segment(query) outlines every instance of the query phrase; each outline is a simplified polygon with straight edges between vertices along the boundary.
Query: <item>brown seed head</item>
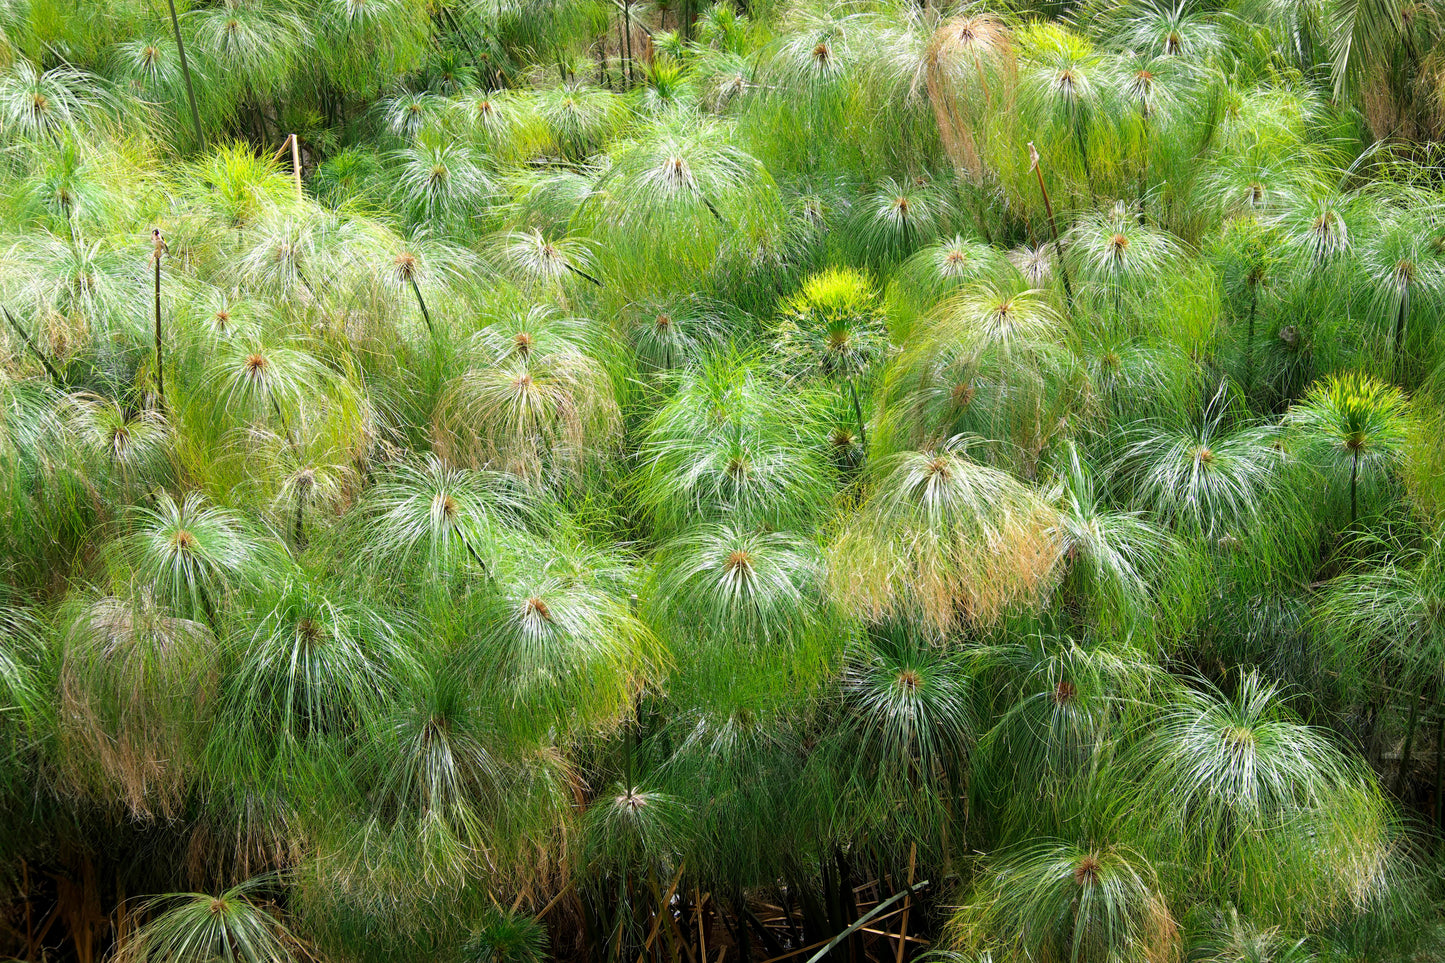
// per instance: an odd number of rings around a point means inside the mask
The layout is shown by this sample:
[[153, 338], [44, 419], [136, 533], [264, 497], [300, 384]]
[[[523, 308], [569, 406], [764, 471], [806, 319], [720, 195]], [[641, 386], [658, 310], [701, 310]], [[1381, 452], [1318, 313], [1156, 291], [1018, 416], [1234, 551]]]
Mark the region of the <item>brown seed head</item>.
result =
[[525, 614], [530, 615], [534, 613], [543, 620], [550, 623], [552, 619], [549, 607], [543, 599], [537, 596], [532, 596], [525, 603]]
[[404, 281], [411, 281], [415, 275], [416, 257], [409, 251], [405, 251], [398, 254], [393, 261], [398, 277]]

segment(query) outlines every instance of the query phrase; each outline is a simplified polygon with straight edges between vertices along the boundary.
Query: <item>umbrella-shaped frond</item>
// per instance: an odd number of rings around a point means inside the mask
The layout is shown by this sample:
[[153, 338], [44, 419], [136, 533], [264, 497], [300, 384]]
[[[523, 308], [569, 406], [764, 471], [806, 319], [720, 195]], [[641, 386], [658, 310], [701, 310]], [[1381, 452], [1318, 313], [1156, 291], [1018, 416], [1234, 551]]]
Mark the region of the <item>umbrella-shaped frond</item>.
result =
[[1338, 576], [1328, 584], [1315, 610], [1315, 621], [1325, 641], [1342, 655], [1341, 664], [1367, 669], [1378, 665], [1380, 671], [1402, 672], [1405, 686], [1412, 689], [1440, 677], [1445, 660], [1445, 532], [1436, 531], [1426, 538], [1420, 550], [1355, 572]]
[[1298, 722], [1284, 704], [1277, 688], [1252, 672], [1241, 677], [1232, 696], [1209, 687], [1181, 692], [1162, 713], [1133, 758], [1143, 796], [1151, 801], [1149, 819], [1182, 830], [1179, 839], [1206, 864], [1265, 834], [1280, 820], [1319, 810], [1337, 801], [1341, 792], [1365, 781], [1362, 771], [1321, 730]]
[[1005, 838], [1037, 834], [1041, 825], [1052, 825], [1061, 833], [1094, 811], [1102, 784], [1107, 792], [1113, 759], [1121, 737], [1130, 733], [1142, 710], [1173, 690], [1166, 675], [1146, 654], [1121, 643], [1081, 643], [1071, 639], [1039, 635], [974, 652], [976, 690], [991, 695], [992, 724], [979, 738], [970, 778], [982, 806], [1001, 812], [991, 828]]
[[498, 844], [496, 815], [504, 808], [513, 770], [505, 726], [457, 672], [440, 666], [424, 672], [422, 678], [399, 695], [394, 706], [378, 728], [370, 731], [351, 757], [358, 776], [373, 785], [360, 828], [334, 858], [351, 869], [349, 886], [363, 885], [386, 900], [409, 902], [440, 891], [453, 891], [469, 875], [484, 867]]
[[741, 530], [723, 523], [690, 530], [664, 544], [660, 551], [648, 597], [659, 618], [681, 635], [698, 635], [705, 645], [721, 641], [731, 645], [792, 648], [827, 622], [823, 566], [817, 545], [789, 533]]
[[1037, 469], [1036, 456], [1046, 448], [1051, 437], [1065, 427], [1079, 401], [1083, 383], [1077, 375], [1075, 358], [1067, 346], [1068, 331], [1042, 291], [1001, 284], [977, 284], [962, 288], [914, 323], [908, 345], [890, 364], [884, 379], [880, 408], [880, 427], [885, 449], [932, 446], [962, 433], [988, 444], [977, 453], [995, 464], [1020, 464], [1030, 471]]
[[1407, 398], [1395, 387], [1358, 373], [1335, 374], [1315, 386], [1286, 415], [1285, 424], [1298, 440], [1298, 454], [1324, 476], [1335, 494], [1349, 492], [1352, 522], [1358, 513], [1358, 490], [1362, 484], [1368, 496], [1387, 480], [1402, 463], [1412, 427], [1412, 412]]
[[1125, 14], [1113, 29], [1113, 41], [1124, 49], [1159, 58], [1179, 58], [1202, 65], [1223, 52], [1229, 39], [1226, 29], [1211, 12], [1196, 9], [1191, 0], [1144, 0], [1136, 5], [1126, 7]]
[[478, 573], [489, 573], [495, 568], [495, 545], [530, 512], [529, 499], [513, 477], [500, 473], [454, 467], [433, 456], [422, 462], [405, 462], [389, 469], [368, 492], [357, 517], [366, 520], [356, 535], [362, 542], [362, 552], [377, 569], [406, 577], [423, 579], [451, 575], [475, 566]]
[[983, 124], [992, 119], [989, 108], [1011, 104], [1018, 75], [1012, 33], [1005, 20], [989, 10], [970, 9], [940, 24], [928, 46], [926, 73], [927, 92], [945, 150], [955, 167], [979, 180], [985, 171], [980, 154]]
[[537, 294], [552, 294], [569, 290], [584, 282], [600, 287], [603, 282], [596, 276], [598, 269], [594, 266], [591, 246], [585, 239], [562, 236], [549, 236], [535, 229], [509, 232], [496, 238], [492, 259], [502, 274], [509, 277], [524, 290]]
[[594, 87], [574, 84], [560, 86], [540, 91], [533, 95], [533, 106], [539, 119], [546, 130], [549, 141], [548, 148], [554, 154], [574, 163], [585, 160], [602, 148], [625, 123], [628, 115], [625, 100], [609, 91]]
[[865, 274], [851, 269], [833, 268], [810, 276], [782, 306], [780, 331], [781, 351], [795, 356], [827, 378], [839, 381], [852, 381], [866, 375], [887, 352], [889, 345], [885, 319], [876, 288]]
[[462, 464], [493, 467], [533, 479], [553, 480], [604, 457], [616, 443], [621, 419], [610, 374], [594, 349], [588, 323], [537, 304], [530, 309], [503, 312], [472, 338], [467, 369], [447, 384], [434, 415], [434, 437], [440, 452]]
[[437, 122], [443, 115], [449, 101], [431, 91], [399, 90], [389, 97], [379, 100], [374, 109], [381, 124], [386, 130], [404, 143], [411, 144], [425, 131], [436, 126]]
[[945, 344], [956, 345], [975, 356], [993, 352], [1007, 359], [1015, 355], [1044, 357], [1058, 352], [1067, 331], [1044, 291], [1003, 284], [980, 283], [966, 288], [939, 304], [933, 319], [917, 340], [937, 348]]
[[683, 375], [674, 394], [647, 425], [640, 446], [640, 465], [635, 481], [639, 502], [661, 529], [675, 529], [699, 521], [719, 521], [729, 516], [737, 526], [764, 525], [784, 531], [819, 516], [832, 500], [834, 478], [823, 445], [825, 434], [815, 396], [786, 386], [754, 361], [731, 354], [712, 358]]
[[[756, 81], [756, 64], [753, 59], [728, 51], [693, 49], [689, 66], [689, 73], [696, 88], [702, 108], [713, 113], [724, 113], [734, 106], [752, 90]], [[715, 4], [712, 9], [729, 6], [725, 4]]]
[[236, 513], [208, 503], [200, 492], [188, 492], [179, 501], [168, 492], [161, 492], [151, 506], [133, 509], [124, 533], [110, 547], [117, 561], [127, 569], [136, 588], [153, 594], [157, 601], [178, 616], [214, 621], [225, 597], [234, 590], [259, 581], [275, 550]]
[[1127, 425], [1145, 417], [1158, 418], [1185, 408], [1199, 380], [1201, 364], [1181, 345], [1132, 334], [1124, 327], [1097, 316], [1091, 324], [1080, 326], [1079, 360], [1091, 389], [1085, 415], [1098, 418], [1100, 425]]
[[721, 120], [656, 125], [615, 143], [610, 152], [610, 163], [598, 179], [589, 216], [598, 232], [646, 263], [677, 261], [706, 269], [719, 247], [734, 231], [744, 231], [760, 222], [781, 221], [781, 207], [773, 178], [759, 161], [733, 143], [732, 128]]
[[505, 90], [467, 90], [448, 100], [447, 106], [452, 122], [491, 157], [504, 162], [520, 160], [543, 147], [546, 136], [534, 102], [519, 94]]
[[497, 193], [495, 176], [484, 166], [482, 156], [465, 144], [424, 137], [395, 155], [396, 172], [395, 188], [398, 197], [414, 219], [447, 226], [459, 232], [467, 231], [475, 214]]
[[305, 21], [290, 4], [252, 0], [223, 0], [219, 4], [192, 9], [183, 16], [190, 35], [185, 45], [207, 74], [224, 84], [234, 102], [281, 95], [294, 72], [301, 68], [315, 37]]
[[1353, 249], [1355, 241], [1351, 228], [1356, 219], [1355, 212], [1345, 199], [1332, 194], [1326, 194], [1318, 197], [1293, 200], [1283, 206], [1275, 218], [1275, 224], [1306, 272], [1315, 272], [1334, 265]]
[[[140, 36], [117, 44], [113, 47], [110, 65], [117, 80], [127, 83], [133, 92], [148, 99], [157, 100], [162, 97], [174, 97], [182, 93], [182, 76], [176, 44], [172, 36], [157, 31], [153, 34]], [[198, 64], [191, 68], [199, 75]], [[196, 77], [204, 84], [205, 76]]]
[[176, 810], [195, 775], [204, 727], [212, 711], [219, 662], [216, 641], [206, 624], [167, 614], [144, 588], [128, 597], [79, 598], [66, 606], [61, 638], [60, 679], [62, 772], [72, 787], [102, 796], [116, 795], [135, 816], [170, 815]]
[[934, 241], [951, 220], [952, 206], [945, 195], [923, 176], [904, 182], [885, 177], [854, 207], [849, 240], [866, 262], [887, 265], [908, 257], [923, 245]]
[[228, 678], [222, 716], [230, 738], [248, 742], [247, 750], [279, 752], [307, 741], [344, 737], [378, 721], [404, 683], [418, 676], [418, 667], [408, 641], [408, 624], [398, 613], [381, 610], [299, 575], [290, 575], [266, 588], [249, 601], [241, 620], [247, 628], [234, 638], [238, 663]]
[[971, 690], [973, 679], [968, 663], [960, 654], [922, 640], [902, 625], [892, 624], [869, 632], [861, 645], [850, 655], [841, 684], [841, 726], [846, 732], [843, 745], [852, 758], [853, 778], [863, 783], [884, 786], [896, 792], [905, 787], [956, 785], [962, 778], [975, 736]]
[[26, 57], [17, 58], [0, 77], [0, 139], [12, 144], [21, 140], [36, 141], [61, 135], [82, 136], [103, 122], [107, 111], [115, 105], [115, 99], [101, 79], [72, 66], [63, 65], [43, 70]]
[[594, 169], [548, 168], [521, 167], [507, 173], [505, 183], [510, 199], [499, 211], [502, 220], [513, 231], [538, 231], [548, 238], [568, 237], [575, 222], [580, 222], [579, 213], [591, 197], [600, 172]]
[[1081, 596], [1095, 618], [1112, 626], [1126, 626], [1147, 618], [1156, 609], [1158, 593], [1168, 560], [1178, 549], [1169, 534], [1159, 529], [1143, 513], [1111, 510], [1100, 491], [1093, 471], [1081, 458], [1076, 447], [1069, 445], [1065, 462], [1057, 478], [1054, 501], [1058, 517], [1058, 533], [1068, 571], [1068, 585]]
[[632, 697], [660, 672], [665, 659], [654, 635], [632, 610], [632, 601], [604, 585], [584, 582], [547, 571], [513, 570], [513, 566], [498, 578], [498, 594], [486, 604], [475, 636], [461, 656], [470, 673], [495, 691], [497, 699], [508, 701], [521, 719], [537, 712], [554, 724], [582, 731], [614, 726], [632, 709]]
[[929, 118], [927, 85], [931, 43], [939, 21], [939, 12], [904, 3], [882, 5], [864, 23], [857, 37], [861, 63], [860, 89], [870, 105], [887, 106], [902, 125], [911, 123], [908, 113], [916, 110], [925, 118]]
[[1293, 153], [1278, 159], [1257, 159], [1249, 155], [1230, 154], [1204, 169], [1195, 186], [1195, 195], [1201, 204], [1213, 210], [1218, 217], [1255, 216], [1273, 220], [1299, 208], [1319, 192], [1321, 186], [1315, 183], [1315, 166]]
[[1219, 963], [1307, 963], [1314, 958], [1307, 946], [1306, 938], [1296, 939], [1281, 930], [1280, 926], [1266, 926], [1241, 916], [1236, 906], [1230, 906], [1227, 910], [1211, 915], [1194, 941], [1194, 945], [1202, 958]]
[[89, 457], [99, 475], [113, 477], [123, 488], [141, 479], [148, 480], [164, 476], [171, 435], [169, 424], [163, 412], [153, 408], [132, 407], [117, 400], [86, 392], [78, 392], [67, 397], [64, 418], [76, 441]]
[[353, 306], [363, 324], [378, 315], [384, 317], [416, 310], [430, 333], [460, 323], [457, 301], [472, 285], [484, 283], [491, 279], [478, 256], [468, 249], [431, 236], [423, 230], [404, 237], [378, 227], [358, 247], [353, 265], [357, 282], [353, 290]]
[[290, 963], [302, 954], [300, 944], [270, 907], [260, 902], [263, 888], [275, 881], [258, 877], [216, 895], [201, 893], [166, 894], [147, 901], [139, 913], [154, 913], [117, 949], [117, 963], [211, 963], [215, 961], [257, 963]]
[[673, 865], [687, 843], [692, 815], [684, 801], [666, 792], [637, 785], [612, 783], [589, 805], [584, 816], [579, 861], [589, 874], [651, 874], [654, 882]]
[[708, 352], [717, 348], [730, 328], [730, 322], [743, 323], [738, 311], [727, 304], [693, 294], [680, 297], [634, 302], [624, 312], [628, 335], [638, 362], [645, 369], [660, 371], [682, 368], [701, 361]]
[[1078, 277], [1102, 288], [1117, 306], [1125, 294], [1145, 295], [1183, 254], [1181, 243], [1167, 232], [1140, 224], [1138, 220], [1121, 202], [1105, 212], [1094, 212], [1081, 217], [1067, 236], [1067, 251]]
[[954, 439], [936, 448], [900, 453], [879, 462], [862, 503], [843, 526], [831, 549], [834, 592], [841, 604], [868, 618], [891, 614], [915, 614], [928, 620], [942, 634], [961, 622], [990, 623], [1011, 609], [1040, 602], [1048, 596], [1056, 580], [1060, 552], [1053, 513], [1040, 494], [1008, 474], [970, 459], [963, 439]]
[[84, 237], [123, 232], [136, 220], [151, 184], [135, 174], [135, 164], [150, 162], [143, 153], [99, 148], [83, 139], [69, 136], [57, 144], [45, 141], [25, 144], [14, 153], [22, 162], [23, 176], [14, 189], [23, 199], [22, 217], [32, 218], [55, 234], [77, 233]]
[[[1114, 77], [1117, 86], [1116, 95], [1126, 113], [1136, 124], [1143, 141], [1140, 146], [1142, 152], [1159, 153], [1167, 160], [1175, 138], [1184, 139], [1189, 132], [1189, 125], [1209, 116], [1199, 106], [1203, 80], [1209, 76], [1207, 72], [1193, 67], [1186, 61], [1168, 56], [1134, 57]], [[1140, 191], [1148, 190], [1147, 170], [1140, 173]], [[1162, 129], [1162, 136], [1155, 136], [1156, 129]]]
[[1097, 52], [1084, 37], [1056, 24], [1035, 22], [1015, 33], [1020, 53], [1019, 80], [1019, 109], [1054, 167], [1060, 159], [1072, 157], [1087, 180], [1091, 178], [1091, 141], [1095, 133], [1107, 130], [1116, 106], [1115, 64]]
[[[1001, 280], [1011, 274], [1010, 265], [1003, 252], [983, 242], [960, 235], [930, 243], [907, 259], [897, 271], [897, 296], [908, 299], [920, 313], [927, 311], [943, 298], [971, 284]], [[1031, 279], [1022, 271], [1031, 287], [1039, 287], [1049, 274], [1044, 270]]]
[[1162, 523], [1182, 533], [1216, 539], [1228, 536], [1239, 538], [1252, 530], [1267, 497], [1280, 480], [1285, 454], [1277, 444], [1278, 432], [1266, 427], [1231, 425], [1227, 411], [1217, 407], [1190, 423], [1135, 429], [1118, 465], [1123, 481], [1132, 488], [1134, 505], [1150, 510]]
[[[1331, 790], [1321, 804], [1280, 818], [1269, 830], [1246, 837], [1235, 854], [1227, 884], [1238, 896], [1238, 903], [1261, 917], [1276, 920], [1296, 931], [1306, 932], [1390, 910], [1390, 904], [1407, 892], [1411, 867], [1404, 832], [1392, 803], [1372, 781], [1359, 780]], [[1321, 878], [1330, 880], [1329, 886], [1318, 885]], [[1409, 912], [1397, 904], [1394, 911]]]
[[984, 874], [947, 926], [951, 944], [961, 952], [1011, 963], [1082, 963], [1105, 960], [1120, 963], [1163, 963], [1178, 956], [1181, 938], [1152, 865], [1136, 850], [1115, 844], [1074, 844], [1050, 840], [998, 858]]
[[63, 236], [40, 231], [27, 234], [15, 243], [0, 261], [0, 287], [10, 292], [9, 310], [32, 327], [32, 336], [48, 355], [63, 357], [95, 347], [104, 352], [109, 343], [137, 335], [137, 320], [144, 317], [144, 296], [137, 283], [149, 252], [137, 244], [129, 251], [109, 238], [90, 240], [75, 234]]
[[763, 51], [759, 74], [770, 96], [805, 105], [837, 92], [850, 77], [855, 75], [862, 60], [857, 44], [868, 36], [869, 18], [843, 3], [823, 6], [801, 5], [793, 9], [785, 26], [787, 31]]
[[365, 279], [367, 261], [386, 248], [385, 235], [374, 222], [363, 217], [335, 212], [309, 202], [263, 207], [248, 226], [238, 232], [240, 256], [226, 259], [223, 277], [230, 283], [249, 293], [270, 297], [296, 311], [322, 307], [346, 300], [358, 278]]
[[326, 433], [342, 439], [366, 434], [370, 427], [370, 411], [360, 387], [347, 373], [323, 361], [311, 351], [311, 339], [275, 333], [238, 336], [221, 344], [208, 361], [194, 403], [218, 425], [260, 425], [309, 437], [324, 426], [332, 429]]
[[1374, 229], [1360, 238], [1358, 249], [1364, 279], [1373, 295], [1373, 307], [1377, 321], [1397, 359], [1397, 367], [1404, 367], [1400, 355], [1409, 353], [1410, 338], [1414, 333], [1410, 320], [1421, 315], [1434, 316], [1445, 303], [1445, 266], [1435, 234], [1420, 215], [1419, 205], [1425, 200], [1415, 196], [1412, 211], [1396, 214], [1388, 210]]

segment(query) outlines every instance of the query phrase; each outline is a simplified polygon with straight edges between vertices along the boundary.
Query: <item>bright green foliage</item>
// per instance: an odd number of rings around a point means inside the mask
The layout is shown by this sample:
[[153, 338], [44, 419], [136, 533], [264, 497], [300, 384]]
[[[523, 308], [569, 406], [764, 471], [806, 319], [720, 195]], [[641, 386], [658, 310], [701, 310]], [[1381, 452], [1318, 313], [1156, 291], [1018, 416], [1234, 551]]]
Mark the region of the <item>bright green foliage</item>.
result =
[[1289, 414], [1287, 421], [1301, 436], [1300, 455], [1320, 472], [1333, 492], [1341, 494], [1348, 490], [1351, 525], [1357, 521], [1359, 513], [1359, 491], [1362, 484], [1368, 497], [1376, 487], [1391, 480], [1392, 470], [1399, 465], [1410, 430], [1411, 414], [1407, 401], [1397, 388], [1356, 373], [1332, 376], [1312, 389]]
[[1445, 18], [1434, 6], [1376, 0], [1082, 0], [1064, 5], [878, 0], [180, 0], [82, 0], [0, 0], [0, 959], [64, 963], [762, 963], [917, 963], [925, 954], [972, 963], [1405, 962], [1445, 957], [1438, 853], [1445, 830], [1445, 195]]

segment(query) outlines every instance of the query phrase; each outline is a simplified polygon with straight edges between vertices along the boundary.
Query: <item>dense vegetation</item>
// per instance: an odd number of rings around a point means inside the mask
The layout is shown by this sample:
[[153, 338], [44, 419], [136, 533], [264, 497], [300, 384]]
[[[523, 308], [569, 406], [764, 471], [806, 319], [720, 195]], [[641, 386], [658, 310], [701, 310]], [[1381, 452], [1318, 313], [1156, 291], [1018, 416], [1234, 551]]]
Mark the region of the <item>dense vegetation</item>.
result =
[[999, 963], [1438, 959], [1445, 741], [1445, 198], [1432, 139], [1445, 131], [1445, 11], [1432, 0], [1115, 0], [953, 7], [922, 0], [250, 0], [0, 0], [0, 944], [0, 957], [129, 963], [532, 963], [550, 957], [596, 963], [884, 962], [928, 952]]

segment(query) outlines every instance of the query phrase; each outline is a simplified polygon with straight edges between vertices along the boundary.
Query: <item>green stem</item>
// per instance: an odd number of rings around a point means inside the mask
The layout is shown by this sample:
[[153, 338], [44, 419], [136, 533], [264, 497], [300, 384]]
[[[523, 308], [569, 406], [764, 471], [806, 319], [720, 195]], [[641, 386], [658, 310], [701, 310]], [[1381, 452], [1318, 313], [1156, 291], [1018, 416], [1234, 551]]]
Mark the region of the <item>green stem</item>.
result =
[[1077, 145], [1079, 149], [1081, 162], [1084, 170], [1091, 195], [1094, 193], [1091, 170], [1087, 154], [1087, 144], [1083, 124], [1076, 120], [1074, 127]]
[[209, 148], [200, 119], [186, 52], [179, 27], [177, 14], [174, 0], [167, 0], [184, 81], [186, 87], [190, 110], [195, 131], [199, 143], [203, 152]]
[[1401, 755], [1394, 786], [1395, 793], [1398, 797], [1403, 789], [1411, 757], [1415, 732], [1421, 704], [1425, 697], [1425, 689], [1423, 685], [1419, 696], [1412, 701]]
[[1246, 359], [1246, 392], [1252, 395], [1254, 387], [1254, 348], [1257, 308], [1257, 284], [1251, 282], [1250, 289], [1251, 297], [1245, 349]]
[[865, 460], [867, 453], [867, 440], [865, 424], [856, 387], [853, 379], [848, 379], [847, 384], [851, 395], [852, 403], [858, 423], [860, 440], [864, 453]]
[[157, 397], [162, 406], [164, 405], [163, 337], [161, 311], [161, 256], [158, 250], [154, 256], [154, 332]]
[[304, 527], [304, 512], [307, 499], [306, 492], [306, 487], [297, 485], [296, 506], [294, 523], [295, 543], [298, 552], [304, 552], [308, 543]]
[[1359, 453], [1357, 449], [1352, 452], [1352, 459], [1350, 485], [1351, 521], [1351, 527], [1354, 526], [1357, 520], [1357, 486]]
[[408, 280], [423, 316], [424, 321], [430, 334], [434, 337], [436, 333], [426, 305], [417, 283], [414, 277], [409, 277]]
[[626, 81], [629, 88], [635, 84], [635, 72], [633, 55], [630, 8], [631, 0], [623, 0], [624, 26], [624, 39], [626, 55]]
[[603, 283], [597, 278], [570, 264], [565, 265], [567, 270], [599, 287], [604, 287]]
[[1408, 289], [1402, 294], [1394, 328], [1394, 346], [1397, 381], [1403, 379], [1404, 363], [1404, 340], [1407, 316], [1409, 309], [1409, 293]]
[[9, 324], [21, 338], [24, 344], [40, 362], [52, 379], [58, 383], [62, 381], [60, 374], [45, 355], [39, 349], [35, 344], [28, 333], [23, 329], [13, 317], [7, 308], [2, 308], [3, 312]]

